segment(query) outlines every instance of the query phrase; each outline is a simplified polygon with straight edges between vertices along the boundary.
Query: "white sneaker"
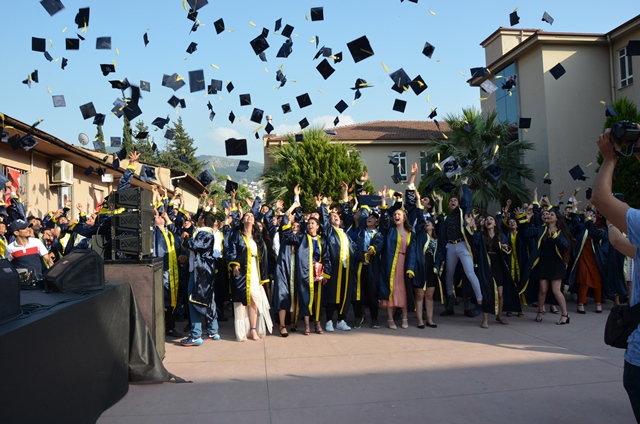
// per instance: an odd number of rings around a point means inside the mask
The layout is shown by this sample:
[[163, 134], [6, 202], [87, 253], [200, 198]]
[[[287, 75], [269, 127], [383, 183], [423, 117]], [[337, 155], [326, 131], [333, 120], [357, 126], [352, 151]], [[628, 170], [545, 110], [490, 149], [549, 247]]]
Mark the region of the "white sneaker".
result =
[[350, 331], [351, 329], [352, 328], [348, 326], [344, 320], [342, 320], [337, 323], [336, 328], [339, 330], [346, 331]]
[[334, 332], [333, 322], [331, 320], [327, 322], [325, 326], [325, 331], [330, 332]]

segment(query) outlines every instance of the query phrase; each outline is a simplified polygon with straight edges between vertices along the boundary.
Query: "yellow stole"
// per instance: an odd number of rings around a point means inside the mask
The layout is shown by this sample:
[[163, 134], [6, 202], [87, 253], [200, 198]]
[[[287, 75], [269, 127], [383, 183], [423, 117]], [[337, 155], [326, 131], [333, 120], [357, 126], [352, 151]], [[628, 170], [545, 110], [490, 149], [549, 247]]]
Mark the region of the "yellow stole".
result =
[[175, 246], [174, 237], [172, 233], [161, 228], [159, 229], [164, 238], [167, 247], [167, 251], [169, 266], [169, 280], [171, 300], [171, 307], [175, 309], [177, 304], [178, 284], [179, 279], [177, 258], [175, 252]]

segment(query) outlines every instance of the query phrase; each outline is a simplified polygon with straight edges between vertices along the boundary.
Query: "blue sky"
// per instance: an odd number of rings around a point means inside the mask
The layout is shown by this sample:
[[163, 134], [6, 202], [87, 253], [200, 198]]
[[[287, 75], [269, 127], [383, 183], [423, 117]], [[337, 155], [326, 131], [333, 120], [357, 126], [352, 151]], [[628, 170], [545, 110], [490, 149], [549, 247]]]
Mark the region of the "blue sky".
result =
[[[142, 92], [140, 119], [150, 126], [151, 136], [158, 145], [165, 145], [164, 133], [150, 124], [157, 117], [182, 118], [189, 134], [194, 138], [199, 154], [224, 156], [224, 140], [231, 137], [249, 139], [249, 155], [237, 158], [263, 162], [262, 141], [254, 139], [254, 132], [260, 125], [249, 120], [254, 106], [271, 116], [278, 135], [299, 130], [298, 122], [305, 117], [312, 124], [333, 126], [334, 117], [339, 116], [340, 125], [381, 120], [425, 120], [434, 107], [441, 117], [470, 106], [480, 107], [479, 90], [468, 87], [469, 68], [484, 66], [484, 51], [479, 43], [501, 26], [509, 27], [509, 14], [517, 7], [521, 22], [515, 28], [540, 28], [547, 31], [605, 33], [640, 13], [637, 1], [598, 2], [594, 1], [539, 1], [522, 4], [499, 0], [488, 2], [466, 1], [332, 0], [244, 0], [224, 1], [212, 0], [197, 12], [201, 27], [190, 33], [193, 22], [187, 19], [182, 0], [61, 0], [66, 8], [51, 17], [37, 0], [22, 0], [3, 3], [3, 65], [0, 71], [0, 111], [29, 124], [41, 119], [40, 129], [76, 145], [79, 133], [86, 133], [92, 141], [96, 131], [91, 119], [83, 120], [79, 106], [92, 101], [98, 113], [108, 114], [103, 129], [106, 138], [122, 135], [122, 120], [109, 113], [121, 92], [112, 88], [108, 81], [126, 78], [134, 85], [143, 80], [151, 84], [151, 92]], [[203, 69], [207, 85], [211, 79], [234, 82], [234, 91], [205, 96], [207, 91], [189, 92], [188, 71]], [[382, 63], [392, 72], [402, 68], [412, 78], [420, 74], [429, 88], [417, 97], [412, 91], [399, 94], [390, 89], [393, 83]], [[323, 58], [312, 60], [317, 51], [315, 37], [319, 38], [319, 46], [343, 53], [343, 61], [336, 64], [329, 60], [335, 71], [326, 81], [315, 68]], [[355, 64], [345, 44], [364, 35], [368, 38], [375, 55]], [[276, 58], [276, 53], [286, 38], [274, 32], [275, 21], [281, 17], [283, 26], [293, 25], [293, 53], [287, 58]], [[261, 34], [263, 26], [269, 30], [266, 64], [254, 54], [249, 41]], [[176, 92], [161, 85], [163, 74], [183, 76], [187, 84]], [[42, 53], [31, 51], [31, 37], [47, 38], [47, 50], [56, 61], [48, 62]], [[74, 21], [79, 8], [90, 7], [90, 22], [84, 34]], [[353, 87], [358, 77], [372, 84], [355, 103]], [[65, 38], [77, 38], [77, 33], [85, 37], [78, 51], [65, 51]], [[96, 37], [111, 36], [112, 50], [95, 50]], [[187, 108], [177, 110], [166, 102], [173, 95], [185, 99]], [[99, 66], [115, 60], [117, 73], [103, 76]], [[300, 110], [295, 97], [308, 93], [313, 105]], [[310, 21], [310, 8], [323, 7], [324, 21]], [[281, 65], [289, 82], [277, 90], [276, 72]], [[29, 87], [21, 82], [37, 68], [40, 82]], [[65, 95], [66, 107], [54, 108], [51, 95]], [[392, 110], [395, 99], [408, 101], [404, 114]], [[421, 53], [426, 41], [436, 47], [431, 60]], [[213, 22], [223, 17], [226, 30], [217, 36]], [[251, 106], [240, 106], [239, 94], [251, 94]], [[342, 99], [350, 106], [341, 115], [333, 107]], [[545, 10], [555, 19], [552, 26], [540, 20]], [[217, 116], [210, 122], [207, 101], [211, 103]], [[283, 115], [280, 105], [290, 103], [293, 112]], [[191, 41], [198, 44], [194, 54], [185, 53]], [[237, 116], [234, 125], [227, 120], [230, 110]], [[69, 60], [65, 71], [60, 68], [62, 56]], [[142, 37], [147, 32], [150, 42], [145, 48]]]

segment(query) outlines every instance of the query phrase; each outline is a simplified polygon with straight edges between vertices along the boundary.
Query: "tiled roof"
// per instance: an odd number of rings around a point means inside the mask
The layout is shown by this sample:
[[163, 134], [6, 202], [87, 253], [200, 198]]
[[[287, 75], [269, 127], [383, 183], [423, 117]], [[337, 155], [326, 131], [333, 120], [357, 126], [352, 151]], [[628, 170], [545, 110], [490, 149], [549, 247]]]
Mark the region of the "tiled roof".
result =
[[[403, 140], [407, 141], [414, 140], [443, 139], [442, 131], [446, 132], [450, 129], [444, 121], [439, 123], [442, 132], [438, 129], [434, 122], [430, 121], [375, 121], [371, 122], [335, 127], [337, 134], [332, 136], [332, 140], [341, 141], [372, 140]], [[270, 137], [267, 140], [272, 141], [282, 140], [286, 137], [280, 136]]]

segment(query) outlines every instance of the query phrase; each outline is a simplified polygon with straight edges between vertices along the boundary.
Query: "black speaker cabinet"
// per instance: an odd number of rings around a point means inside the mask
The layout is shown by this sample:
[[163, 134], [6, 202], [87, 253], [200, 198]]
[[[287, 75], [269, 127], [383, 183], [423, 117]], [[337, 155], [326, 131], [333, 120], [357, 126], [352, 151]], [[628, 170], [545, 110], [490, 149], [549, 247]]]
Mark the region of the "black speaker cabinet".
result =
[[153, 210], [139, 210], [141, 211], [127, 212], [112, 215], [112, 228], [118, 231], [152, 232], [154, 228], [154, 214]]
[[140, 258], [152, 255], [153, 253], [153, 232], [143, 232], [145, 233], [128, 234], [123, 234], [115, 236], [112, 240], [112, 259], [115, 260], [118, 253], [124, 253], [128, 255], [134, 255]]
[[45, 291], [77, 292], [103, 289], [105, 284], [104, 271], [104, 260], [93, 250], [76, 250], [62, 258], [44, 273], [43, 277]]
[[6, 259], [0, 259], [0, 321], [19, 315], [21, 311], [20, 304], [20, 279], [18, 273], [11, 263]]
[[150, 190], [140, 187], [136, 187], [118, 191], [113, 191], [109, 196], [109, 202], [113, 209], [120, 208], [147, 210], [153, 211], [153, 195]]

